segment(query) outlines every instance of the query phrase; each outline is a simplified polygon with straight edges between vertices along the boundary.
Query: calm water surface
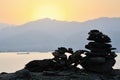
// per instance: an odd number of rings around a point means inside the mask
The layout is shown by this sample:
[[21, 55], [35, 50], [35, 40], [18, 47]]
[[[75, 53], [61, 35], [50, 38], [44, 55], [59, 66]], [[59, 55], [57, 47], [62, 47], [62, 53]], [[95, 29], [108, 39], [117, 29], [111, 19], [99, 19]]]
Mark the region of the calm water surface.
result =
[[[28, 54], [24, 53], [20, 53], [19, 51], [19, 53], [15, 52], [8, 52], [6, 53], [0, 53], [0, 72], [14, 72], [23, 68], [24, 68], [25, 64], [29, 62], [29, 61], [36, 60], [40, 60], [44, 59], [53, 58], [52, 54], [51, 53], [51, 52], [42, 53], [38, 52], [33, 52]], [[120, 55], [118, 55], [119, 56], [115, 59], [117, 60], [115, 67], [114, 65], [114, 68], [119, 68], [120, 70]]]
[[8, 52], [6, 53], [0, 53], [0, 72], [16, 72], [14, 71], [19, 70], [23, 68], [24, 68], [25, 64], [29, 62], [30, 61], [34, 60], [38, 60], [50, 58], [53, 58], [52, 54], [50, 52], [46, 53], [34, 52], [28, 54], [24, 53], [20, 53], [19, 51], [19, 53], [15, 52]]

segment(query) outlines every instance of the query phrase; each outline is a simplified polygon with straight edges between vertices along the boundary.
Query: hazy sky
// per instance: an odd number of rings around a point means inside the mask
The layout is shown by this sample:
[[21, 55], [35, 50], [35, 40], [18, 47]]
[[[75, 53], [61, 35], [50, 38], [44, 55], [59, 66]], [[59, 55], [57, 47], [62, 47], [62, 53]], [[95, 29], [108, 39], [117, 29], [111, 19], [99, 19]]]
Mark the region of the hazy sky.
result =
[[74, 21], [85, 21], [89, 19], [92, 19], [102, 17], [120, 17], [120, 0], [0, 0], [0, 23], [18, 24], [22, 24], [31, 21], [46, 18], [56, 19], [57, 20]]

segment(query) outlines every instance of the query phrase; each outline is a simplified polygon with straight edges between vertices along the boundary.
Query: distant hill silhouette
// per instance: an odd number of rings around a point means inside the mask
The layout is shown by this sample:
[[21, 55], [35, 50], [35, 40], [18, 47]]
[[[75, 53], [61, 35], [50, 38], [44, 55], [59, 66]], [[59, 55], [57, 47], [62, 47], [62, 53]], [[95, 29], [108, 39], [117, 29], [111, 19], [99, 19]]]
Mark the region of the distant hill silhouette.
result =
[[44, 19], [30, 22], [19, 26], [9, 27], [9, 25], [4, 27], [5, 26], [0, 25], [0, 51], [50, 51], [54, 50], [58, 47], [60, 46], [71, 47], [76, 50], [79, 49], [84, 49], [84, 45], [88, 44], [86, 39], [88, 36], [88, 34], [89, 30], [94, 29], [98, 29], [104, 33], [111, 37], [112, 41], [113, 47], [116, 47], [120, 52], [120, 36], [119, 38], [120, 30], [120, 18], [111, 18], [103, 17], [105, 18], [100, 18], [92, 20], [91, 20], [84, 22], [74, 22], [60, 21], [48, 19]]
[[14, 25], [7, 24], [3, 23], [0, 23], [0, 30], [3, 29], [10, 27], [16, 26]]

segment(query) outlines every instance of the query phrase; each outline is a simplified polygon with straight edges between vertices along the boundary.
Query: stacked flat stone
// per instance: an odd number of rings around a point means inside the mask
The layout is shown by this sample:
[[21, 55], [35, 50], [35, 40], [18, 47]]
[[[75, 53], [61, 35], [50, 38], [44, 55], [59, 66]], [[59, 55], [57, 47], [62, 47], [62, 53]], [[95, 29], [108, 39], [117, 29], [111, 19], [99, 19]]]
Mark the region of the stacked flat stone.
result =
[[59, 47], [58, 49], [53, 52], [52, 51], [52, 55], [55, 57], [51, 59], [35, 60], [31, 61], [25, 65], [25, 69], [26, 69], [32, 72], [36, 72], [51, 71], [60, 71], [58, 70], [62, 71], [65, 70], [78, 69], [78, 68], [71, 65], [73, 63], [69, 63], [71, 62], [67, 59], [67, 55], [65, 53], [67, 52], [71, 54], [73, 54], [73, 52], [72, 48], [68, 48], [68, 49], [64, 47]]
[[88, 40], [92, 41], [90, 42], [84, 47], [90, 50], [90, 52], [86, 53], [86, 57], [85, 57], [83, 62], [81, 63], [82, 67], [86, 70], [97, 72], [109, 72], [113, 70], [112, 66], [113, 67], [115, 63], [116, 62], [114, 58], [116, 57], [116, 55], [114, 51], [111, 51], [115, 49], [116, 48], [112, 48], [112, 45], [108, 43], [112, 42], [111, 41], [111, 39], [109, 37], [98, 30], [92, 30], [88, 33], [89, 35], [89, 36], [87, 40]]

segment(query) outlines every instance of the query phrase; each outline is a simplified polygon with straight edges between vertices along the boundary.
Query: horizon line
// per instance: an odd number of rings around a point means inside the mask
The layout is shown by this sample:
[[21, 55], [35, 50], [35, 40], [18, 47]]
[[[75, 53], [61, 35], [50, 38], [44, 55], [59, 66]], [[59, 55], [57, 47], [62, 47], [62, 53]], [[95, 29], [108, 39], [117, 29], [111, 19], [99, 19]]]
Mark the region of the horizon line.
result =
[[12, 24], [8, 23], [0, 22], [0, 24], [10, 25], [15, 26], [19, 26], [27, 24], [33, 22], [46, 20], [56, 21], [65, 22], [71, 22], [82, 23], [90, 21], [99, 19], [104, 18], [110, 18], [108, 19], [115, 18], [120, 18], [120, 17], [100, 17], [96, 18], [90, 19], [83, 21], [72, 21], [64, 20], [60, 20], [48, 18], [44, 18], [35, 20], [31, 20], [31, 21], [20, 24], [16, 24], [10, 23]]

